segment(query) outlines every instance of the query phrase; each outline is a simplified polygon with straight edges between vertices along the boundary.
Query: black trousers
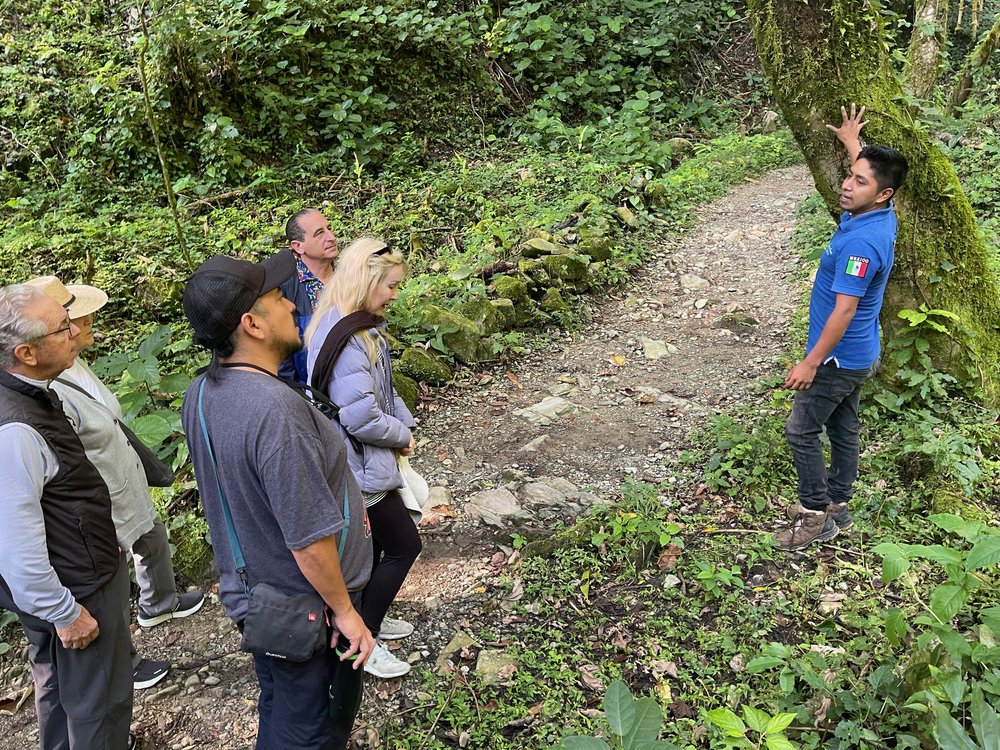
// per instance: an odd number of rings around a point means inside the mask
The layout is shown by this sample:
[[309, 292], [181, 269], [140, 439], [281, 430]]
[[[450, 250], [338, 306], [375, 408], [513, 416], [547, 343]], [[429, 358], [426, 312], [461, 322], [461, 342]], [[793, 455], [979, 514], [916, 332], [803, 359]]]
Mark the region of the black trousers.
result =
[[380, 501], [367, 509], [373, 543], [373, 568], [369, 582], [365, 588], [360, 613], [374, 636], [378, 635], [383, 620], [415, 560], [422, 550], [422, 545], [415, 525], [398, 492], [392, 490]]
[[99, 624], [100, 634], [85, 650], [64, 648], [52, 624], [19, 611], [4, 591], [0, 591], [0, 606], [18, 614], [29, 644], [29, 660], [35, 686], [35, 699], [41, 750], [126, 750], [132, 716], [133, 684], [130, 654], [130, 634], [123, 612], [129, 593], [129, 579], [123, 554], [118, 572], [112, 580], [92, 594], [78, 601]]

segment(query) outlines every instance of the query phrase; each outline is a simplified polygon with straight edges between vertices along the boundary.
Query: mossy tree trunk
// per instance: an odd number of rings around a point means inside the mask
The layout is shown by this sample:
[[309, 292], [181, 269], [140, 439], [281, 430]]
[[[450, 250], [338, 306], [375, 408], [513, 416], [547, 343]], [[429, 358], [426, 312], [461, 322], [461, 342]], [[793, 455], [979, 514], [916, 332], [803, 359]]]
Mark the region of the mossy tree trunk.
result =
[[947, 39], [948, 0], [917, 0], [915, 7], [914, 21], [904, 73], [906, 85], [915, 96], [921, 99], [927, 99], [934, 89], [938, 78], [941, 53]]
[[910, 176], [895, 202], [900, 221], [895, 270], [889, 280], [882, 317], [885, 338], [890, 340], [905, 323], [896, 316], [900, 310], [925, 306], [950, 310], [960, 316], [962, 325], [974, 333], [970, 346], [957, 346], [945, 338], [934, 342], [935, 365], [956, 375], [964, 384], [974, 372], [987, 402], [996, 403], [1000, 394], [998, 366], [1000, 359], [1000, 288], [989, 262], [989, 251], [978, 230], [975, 217], [949, 161], [917, 125], [889, 59], [883, 23], [875, 2], [860, 0], [748, 0], [759, 55], [776, 100], [805, 157], [817, 187], [834, 216], [839, 216], [838, 189], [847, 168], [846, 156], [824, 125], [840, 122], [840, 105], [855, 102], [867, 106], [865, 140], [899, 148], [910, 162]]

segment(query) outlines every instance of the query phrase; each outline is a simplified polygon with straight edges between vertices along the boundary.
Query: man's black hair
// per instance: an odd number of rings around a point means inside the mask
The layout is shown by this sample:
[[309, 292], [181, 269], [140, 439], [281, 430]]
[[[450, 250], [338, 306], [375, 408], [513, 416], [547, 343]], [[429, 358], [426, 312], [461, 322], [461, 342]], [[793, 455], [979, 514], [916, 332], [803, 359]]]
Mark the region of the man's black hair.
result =
[[286, 222], [285, 231], [286, 238], [288, 242], [297, 241], [303, 241], [305, 238], [305, 232], [300, 224], [300, 220], [303, 216], [314, 213], [320, 213], [317, 209], [311, 208], [307, 208], [299, 211], [292, 215]]
[[869, 145], [864, 147], [858, 155], [857, 159], [866, 159], [870, 164], [880, 191], [892, 187], [894, 195], [905, 181], [908, 173], [908, 163], [905, 157], [896, 149], [889, 147], [877, 145]]

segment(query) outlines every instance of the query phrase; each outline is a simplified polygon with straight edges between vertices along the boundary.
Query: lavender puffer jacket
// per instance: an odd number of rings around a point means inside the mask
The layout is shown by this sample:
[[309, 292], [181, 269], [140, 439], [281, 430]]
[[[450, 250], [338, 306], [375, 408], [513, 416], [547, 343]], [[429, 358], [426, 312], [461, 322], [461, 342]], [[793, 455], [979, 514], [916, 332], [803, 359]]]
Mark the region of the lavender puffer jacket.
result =
[[[310, 384], [319, 386], [340, 409], [339, 426], [347, 444], [349, 463], [363, 492], [374, 493], [398, 489], [403, 483], [397, 465], [396, 450], [408, 446], [411, 436], [411, 429], [416, 423], [411, 413], [392, 387], [388, 345], [384, 350], [384, 366], [370, 361], [365, 347], [356, 336], [347, 343], [336, 362], [331, 384], [312, 384], [312, 377], [317, 357], [329, 333], [342, 316], [338, 311], [332, 308], [322, 317], [308, 350], [307, 364]], [[346, 438], [347, 432], [362, 443], [362, 452], [356, 452]]]

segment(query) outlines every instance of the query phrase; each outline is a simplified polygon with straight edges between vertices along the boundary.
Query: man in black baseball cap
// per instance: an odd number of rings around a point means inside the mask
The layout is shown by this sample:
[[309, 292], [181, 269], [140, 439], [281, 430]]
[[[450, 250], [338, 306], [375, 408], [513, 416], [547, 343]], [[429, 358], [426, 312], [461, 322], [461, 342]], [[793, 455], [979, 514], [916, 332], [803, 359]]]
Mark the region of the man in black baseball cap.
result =
[[[351, 644], [342, 650], [327, 647], [302, 663], [254, 653], [255, 670], [260, 684], [258, 750], [341, 750], [345, 748], [360, 701], [363, 666], [374, 648], [374, 639], [355, 608], [372, 568], [372, 546], [366, 532], [364, 500], [348, 465], [345, 445], [336, 426], [277, 376], [279, 363], [302, 345], [293, 315], [294, 305], [282, 295], [279, 285], [296, 270], [291, 254], [284, 251], [258, 264], [217, 255], [195, 271], [184, 293], [184, 308], [197, 342], [213, 350], [212, 366], [192, 383], [183, 400], [182, 418], [220, 576], [219, 595], [229, 617], [241, 627], [248, 610], [248, 589], [265, 582], [287, 595], [319, 593], [329, 609], [330, 636], [338, 633]], [[240, 575], [223, 505], [223, 492], [229, 508], [233, 529], [245, 562], [245, 579]], [[332, 696], [341, 710], [331, 713], [331, 684], [344, 693]]]

